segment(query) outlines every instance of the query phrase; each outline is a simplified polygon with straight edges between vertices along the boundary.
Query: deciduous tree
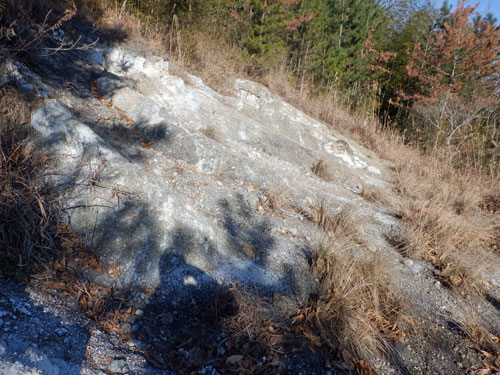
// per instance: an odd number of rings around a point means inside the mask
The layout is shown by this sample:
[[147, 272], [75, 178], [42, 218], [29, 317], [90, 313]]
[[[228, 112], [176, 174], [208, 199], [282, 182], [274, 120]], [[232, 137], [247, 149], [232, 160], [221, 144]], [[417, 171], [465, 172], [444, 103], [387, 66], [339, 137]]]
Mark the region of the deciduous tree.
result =
[[409, 76], [415, 78], [417, 82], [416, 92], [408, 96], [413, 102], [413, 109], [444, 138], [449, 147], [454, 141], [469, 136], [474, 126], [481, 121], [481, 117], [496, 109], [499, 103], [498, 91], [500, 80], [499, 70], [500, 66], [500, 30], [488, 20], [479, 18], [472, 22], [477, 6], [466, 6], [463, 1], [459, 1], [457, 8], [449, 17], [449, 22], [444, 22], [443, 27], [435, 32], [427, 43], [418, 43], [407, 66]]

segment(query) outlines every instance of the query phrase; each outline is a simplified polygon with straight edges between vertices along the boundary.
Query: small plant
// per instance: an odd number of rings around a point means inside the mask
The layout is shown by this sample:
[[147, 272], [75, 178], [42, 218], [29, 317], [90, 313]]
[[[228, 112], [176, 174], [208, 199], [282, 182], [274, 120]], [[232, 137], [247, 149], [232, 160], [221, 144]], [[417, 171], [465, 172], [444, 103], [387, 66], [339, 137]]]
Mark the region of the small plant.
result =
[[202, 129], [201, 128], [201, 133], [207, 137], [217, 142], [219, 142], [220, 137], [219, 136], [217, 129], [212, 125], [209, 125]]
[[355, 220], [353, 219], [351, 211], [347, 208], [343, 208], [341, 211], [334, 215], [331, 215], [325, 205], [324, 201], [322, 201], [312, 208], [312, 216], [310, 219], [318, 225], [326, 233], [331, 236], [343, 237], [352, 239], [358, 237], [358, 231]]
[[288, 205], [288, 198], [291, 193], [289, 189], [283, 186], [276, 184], [275, 183], [267, 193], [267, 196], [259, 199], [259, 205], [264, 211], [269, 212], [273, 214], [279, 214], [281, 210], [285, 209]]
[[56, 256], [54, 249], [57, 242], [57, 234], [51, 229], [56, 220], [51, 209], [52, 198], [48, 193], [41, 190], [36, 183], [37, 178], [46, 158], [38, 152], [32, 145], [29, 132], [26, 123], [29, 118], [32, 103], [28, 102], [21, 94], [9, 89], [1, 89], [0, 94], [0, 245], [0, 265], [1, 273], [5, 276], [23, 279], [40, 264], [52, 260]]
[[269, 319], [272, 303], [264, 297], [252, 293], [244, 287], [237, 285], [232, 285], [229, 291], [233, 299], [233, 304], [238, 307], [236, 313], [223, 319], [222, 326], [234, 336], [238, 339], [246, 336], [251, 340], [256, 340], [262, 329], [264, 320]]
[[311, 169], [311, 170], [315, 175], [322, 179], [326, 181], [331, 181], [333, 178], [333, 174], [331, 173], [329, 165], [324, 161], [323, 160], [319, 160], [316, 164], [315, 163]]
[[372, 185], [367, 185], [363, 183], [361, 186], [361, 190], [360, 195], [365, 199], [370, 202], [371, 202], [384, 205], [389, 203], [388, 200], [387, 194], [380, 188]]

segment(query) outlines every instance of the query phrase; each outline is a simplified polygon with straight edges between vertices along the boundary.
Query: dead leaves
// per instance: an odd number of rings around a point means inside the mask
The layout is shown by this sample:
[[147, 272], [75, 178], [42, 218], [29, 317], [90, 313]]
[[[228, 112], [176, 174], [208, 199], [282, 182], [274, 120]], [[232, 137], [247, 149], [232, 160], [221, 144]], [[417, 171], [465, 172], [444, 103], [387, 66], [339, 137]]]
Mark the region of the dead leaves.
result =
[[479, 354], [480, 354], [483, 360], [483, 367], [479, 368], [475, 366], [472, 366], [467, 369], [467, 371], [475, 375], [489, 375], [496, 374], [500, 372], [500, 337], [490, 333], [488, 338], [492, 346], [487, 350], [483, 348], [479, 350]]
[[[86, 280], [82, 280], [79, 273], [85, 270], [101, 272], [105, 267], [94, 252], [84, 248], [82, 238], [69, 230], [66, 223], [60, 221], [53, 228], [58, 234], [61, 253], [58, 259], [32, 277], [32, 281], [34, 285], [47, 290], [59, 291], [70, 296], [74, 296], [82, 310], [102, 328], [109, 332], [117, 334], [126, 338], [131, 332], [123, 332], [123, 324], [132, 321], [135, 317], [136, 308], [131, 305], [129, 296], [124, 292], [101, 286]], [[112, 264], [107, 269], [108, 276], [115, 278], [124, 273], [118, 264]]]

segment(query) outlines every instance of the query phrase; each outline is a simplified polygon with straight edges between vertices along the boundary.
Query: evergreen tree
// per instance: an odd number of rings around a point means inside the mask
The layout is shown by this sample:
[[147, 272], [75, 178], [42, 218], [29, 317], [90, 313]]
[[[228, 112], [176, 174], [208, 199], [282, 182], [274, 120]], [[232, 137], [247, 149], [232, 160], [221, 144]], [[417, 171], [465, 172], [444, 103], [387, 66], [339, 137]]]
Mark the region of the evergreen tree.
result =
[[384, 78], [383, 83], [383, 104], [389, 108], [391, 103], [399, 98], [399, 92], [403, 89], [407, 92], [415, 92], [416, 80], [409, 76], [406, 68], [411, 58], [413, 52], [417, 44], [424, 43], [429, 40], [433, 34], [437, 17], [436, 10], [428, 4], [425, 4], [418, 8], [414, 8], [407, 14], [407, 18], [401, 23], [401, 27], [392, 29], [385, 42], [385, 50], [394, 54], [394, 58], [392, 58], [386, 66], [388, 73]]
[[300, 15], [300, 4], [303, 0], [241, 0], [232, 15], [233, 18], [238, 21], [237, 31], [240, 45], [246, 56], [250, 65], [267, 68], [273, 66], [279, 62], [285, 61], [286, 57], [286, 42], [291, 32], [309, 19], [306, 15]]
[[374, 64], [376, 60], [385, 29], [386, 18], [383, 9], [377, 0], [320, 0], [317, 5], [318, 11], [308, 27], [309, 37], [312, 41], [311, 71], [316, 80], [322, 83], [334, 82], [343, 85], [355, 82], [368, 82], [374, 80], [377, 74]]

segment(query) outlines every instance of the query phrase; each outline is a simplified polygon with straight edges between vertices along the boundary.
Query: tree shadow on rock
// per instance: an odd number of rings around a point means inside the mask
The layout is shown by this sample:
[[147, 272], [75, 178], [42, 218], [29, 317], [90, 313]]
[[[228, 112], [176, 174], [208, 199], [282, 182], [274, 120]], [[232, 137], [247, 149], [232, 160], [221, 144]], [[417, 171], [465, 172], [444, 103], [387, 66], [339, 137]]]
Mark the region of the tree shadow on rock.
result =
[[106, 145], [130, 162], [139, 162], [146, 159], [145, 151], [152, 148], [160, 142], [165, 148], [169, 144], [172, 132], [166, 123], [161, 123], [153, 125], [149, 125], [140, 123], [136, 123], [131, 127], [127, 127], [122, 124], [105, 125], [101, 123], [97, 123], [92, 128], [106, 143]]

